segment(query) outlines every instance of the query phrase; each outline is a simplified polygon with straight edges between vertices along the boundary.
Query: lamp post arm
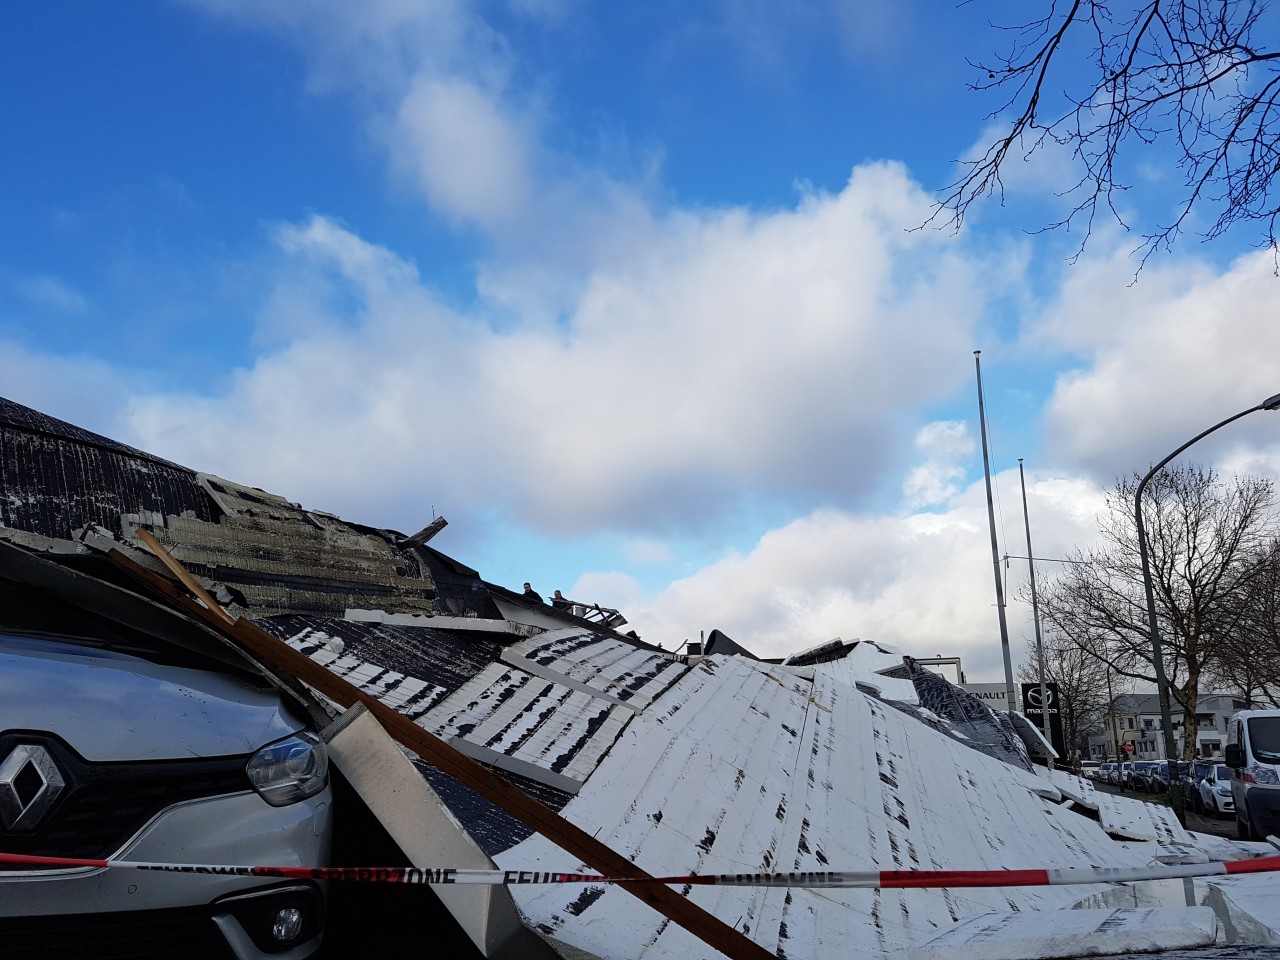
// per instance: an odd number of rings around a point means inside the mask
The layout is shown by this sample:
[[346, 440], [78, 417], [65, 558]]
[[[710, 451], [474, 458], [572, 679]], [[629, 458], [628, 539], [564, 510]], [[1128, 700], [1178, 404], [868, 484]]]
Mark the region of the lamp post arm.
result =
[[[1225, 426], [1247, 415], [1260, 410], [1273, 410], [1280, 407], [1280, 393], [1261, 403], [1225, 419], [1202, 432], [1183, 444], [1150, 469], [1139, 483], [1135, 500], [1140, 504], [1141, 495], [1147, 484], [1161, 469], [1187, 449], [1205, 437]], [[1140, 505], [1138, 510], [1140, 514]]]

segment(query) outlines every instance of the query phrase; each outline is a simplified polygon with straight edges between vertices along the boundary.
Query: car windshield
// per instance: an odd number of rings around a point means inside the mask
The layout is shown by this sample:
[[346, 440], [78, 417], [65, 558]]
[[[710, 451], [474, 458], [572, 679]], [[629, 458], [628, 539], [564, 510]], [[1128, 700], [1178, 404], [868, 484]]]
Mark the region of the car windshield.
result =
[[1259, 761], [1265, 763], [1280, 763], [1280, 717], [1257, 717], [1248, 720], [1249, 741], [1253, 755]]

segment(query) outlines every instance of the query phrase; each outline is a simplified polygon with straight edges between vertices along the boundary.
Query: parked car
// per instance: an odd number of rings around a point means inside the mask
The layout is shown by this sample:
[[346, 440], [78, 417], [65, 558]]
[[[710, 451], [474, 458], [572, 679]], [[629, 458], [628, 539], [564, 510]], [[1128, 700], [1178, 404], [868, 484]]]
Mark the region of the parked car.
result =
[[[273, 688], [245, 673], [183, 655], [111, 647], [101, 637], [37, 636], [0, 630], [0, 849], [18, 855], [206, 864], [311, 866], [327, 864], [332, 806], [325, 747]], [[0, 864], [0, 955], [10, 959], [60, 956], [304, 958], [319, 952], [325, 921], [325, 890], [314, 882], [203, 873], [171, 873], [112, 868], [16, 867]]]
[[1112, 775], [1118, 765], [1114, 762], [1109, 761], [1101, 763], [1095, 777], [1098, 782], [1110, 784], [1112, 781]]
[[1148, 776], [1148, 792], [1155, 794], [1170, 792], [1171, 778], [1180, 781], [1187, 767], [1187, 763], [1183, 761], [1164, 761], [1155, 761]]
[[1092, 780], [1097, 779], [1101, 763], [1097, 761], [1082, 760], [1079, 764], [1079, 774], [1084, 777]]
[[1224, 816], [1229, 814], [1234, 815], [1235, 807], [1233, 799], [1231, 782], [1232, 776], [1231, 768], [1221, 763], [1215, 763], [1199, 783], [1199, 794], [1204, 815]]
[[1191, 762], [1183, 775], [1182, 782], [1183, 794], [1187, 807], [1198, 813], [1204, 813], [1200, 793], [1200, 783], [1213, 767], [1222, 761], [1203, 759]]
[[1156, 766], [1156, 793], [1161, 794], [1167, 794], [1174, 783], [1180, 783], [1187, 774], [1190, 764], [1185, 760], [1162, 760]]
[[1119, 764], [1118, 775], [1118, 784], [1124, 788], [1128, 789], [1132, 788], [1132, 781], [1134, 761], [1124, 761]]
[[1129, 786], [1136, 791], [1152, 793], [1152, 779], [1156, 765], [1156, 761], [1134, 761], [1130, 775]]
[[1236, 770], [1231, 789], [1240, 839], [1260, 839], [1274, 833], [1280, 833], [1280, 710], [1246, 710], [1236, 714], [1228, 721], [1228, 737], [1225, 751], [1227, 764]]

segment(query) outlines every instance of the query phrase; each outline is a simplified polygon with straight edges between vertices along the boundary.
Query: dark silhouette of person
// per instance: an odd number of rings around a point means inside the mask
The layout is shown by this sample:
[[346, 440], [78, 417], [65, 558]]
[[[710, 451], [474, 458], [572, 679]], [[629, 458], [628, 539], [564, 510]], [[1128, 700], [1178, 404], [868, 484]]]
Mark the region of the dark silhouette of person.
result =
[[572, 605], [570, 600], [563, 596], [561, 590], [555, 589], [551, 604], [554, 609], [568, 611]]
[[534, 590], [529, 582], [524, 582], [524, 588], [523, 595], [525, 599], [541, 604], [545, 602], [542, 596]]

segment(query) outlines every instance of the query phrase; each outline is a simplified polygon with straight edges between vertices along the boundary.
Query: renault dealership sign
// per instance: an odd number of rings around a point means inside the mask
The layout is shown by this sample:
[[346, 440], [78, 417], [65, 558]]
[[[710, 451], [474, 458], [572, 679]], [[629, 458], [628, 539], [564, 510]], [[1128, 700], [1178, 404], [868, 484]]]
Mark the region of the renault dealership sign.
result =
[[961, 685], [962, 689], [980, 699], [994, 711], [1003, 712], [1009, 709], [1007, 694], [1008, 689], [1006, 683], [968, 683]]

